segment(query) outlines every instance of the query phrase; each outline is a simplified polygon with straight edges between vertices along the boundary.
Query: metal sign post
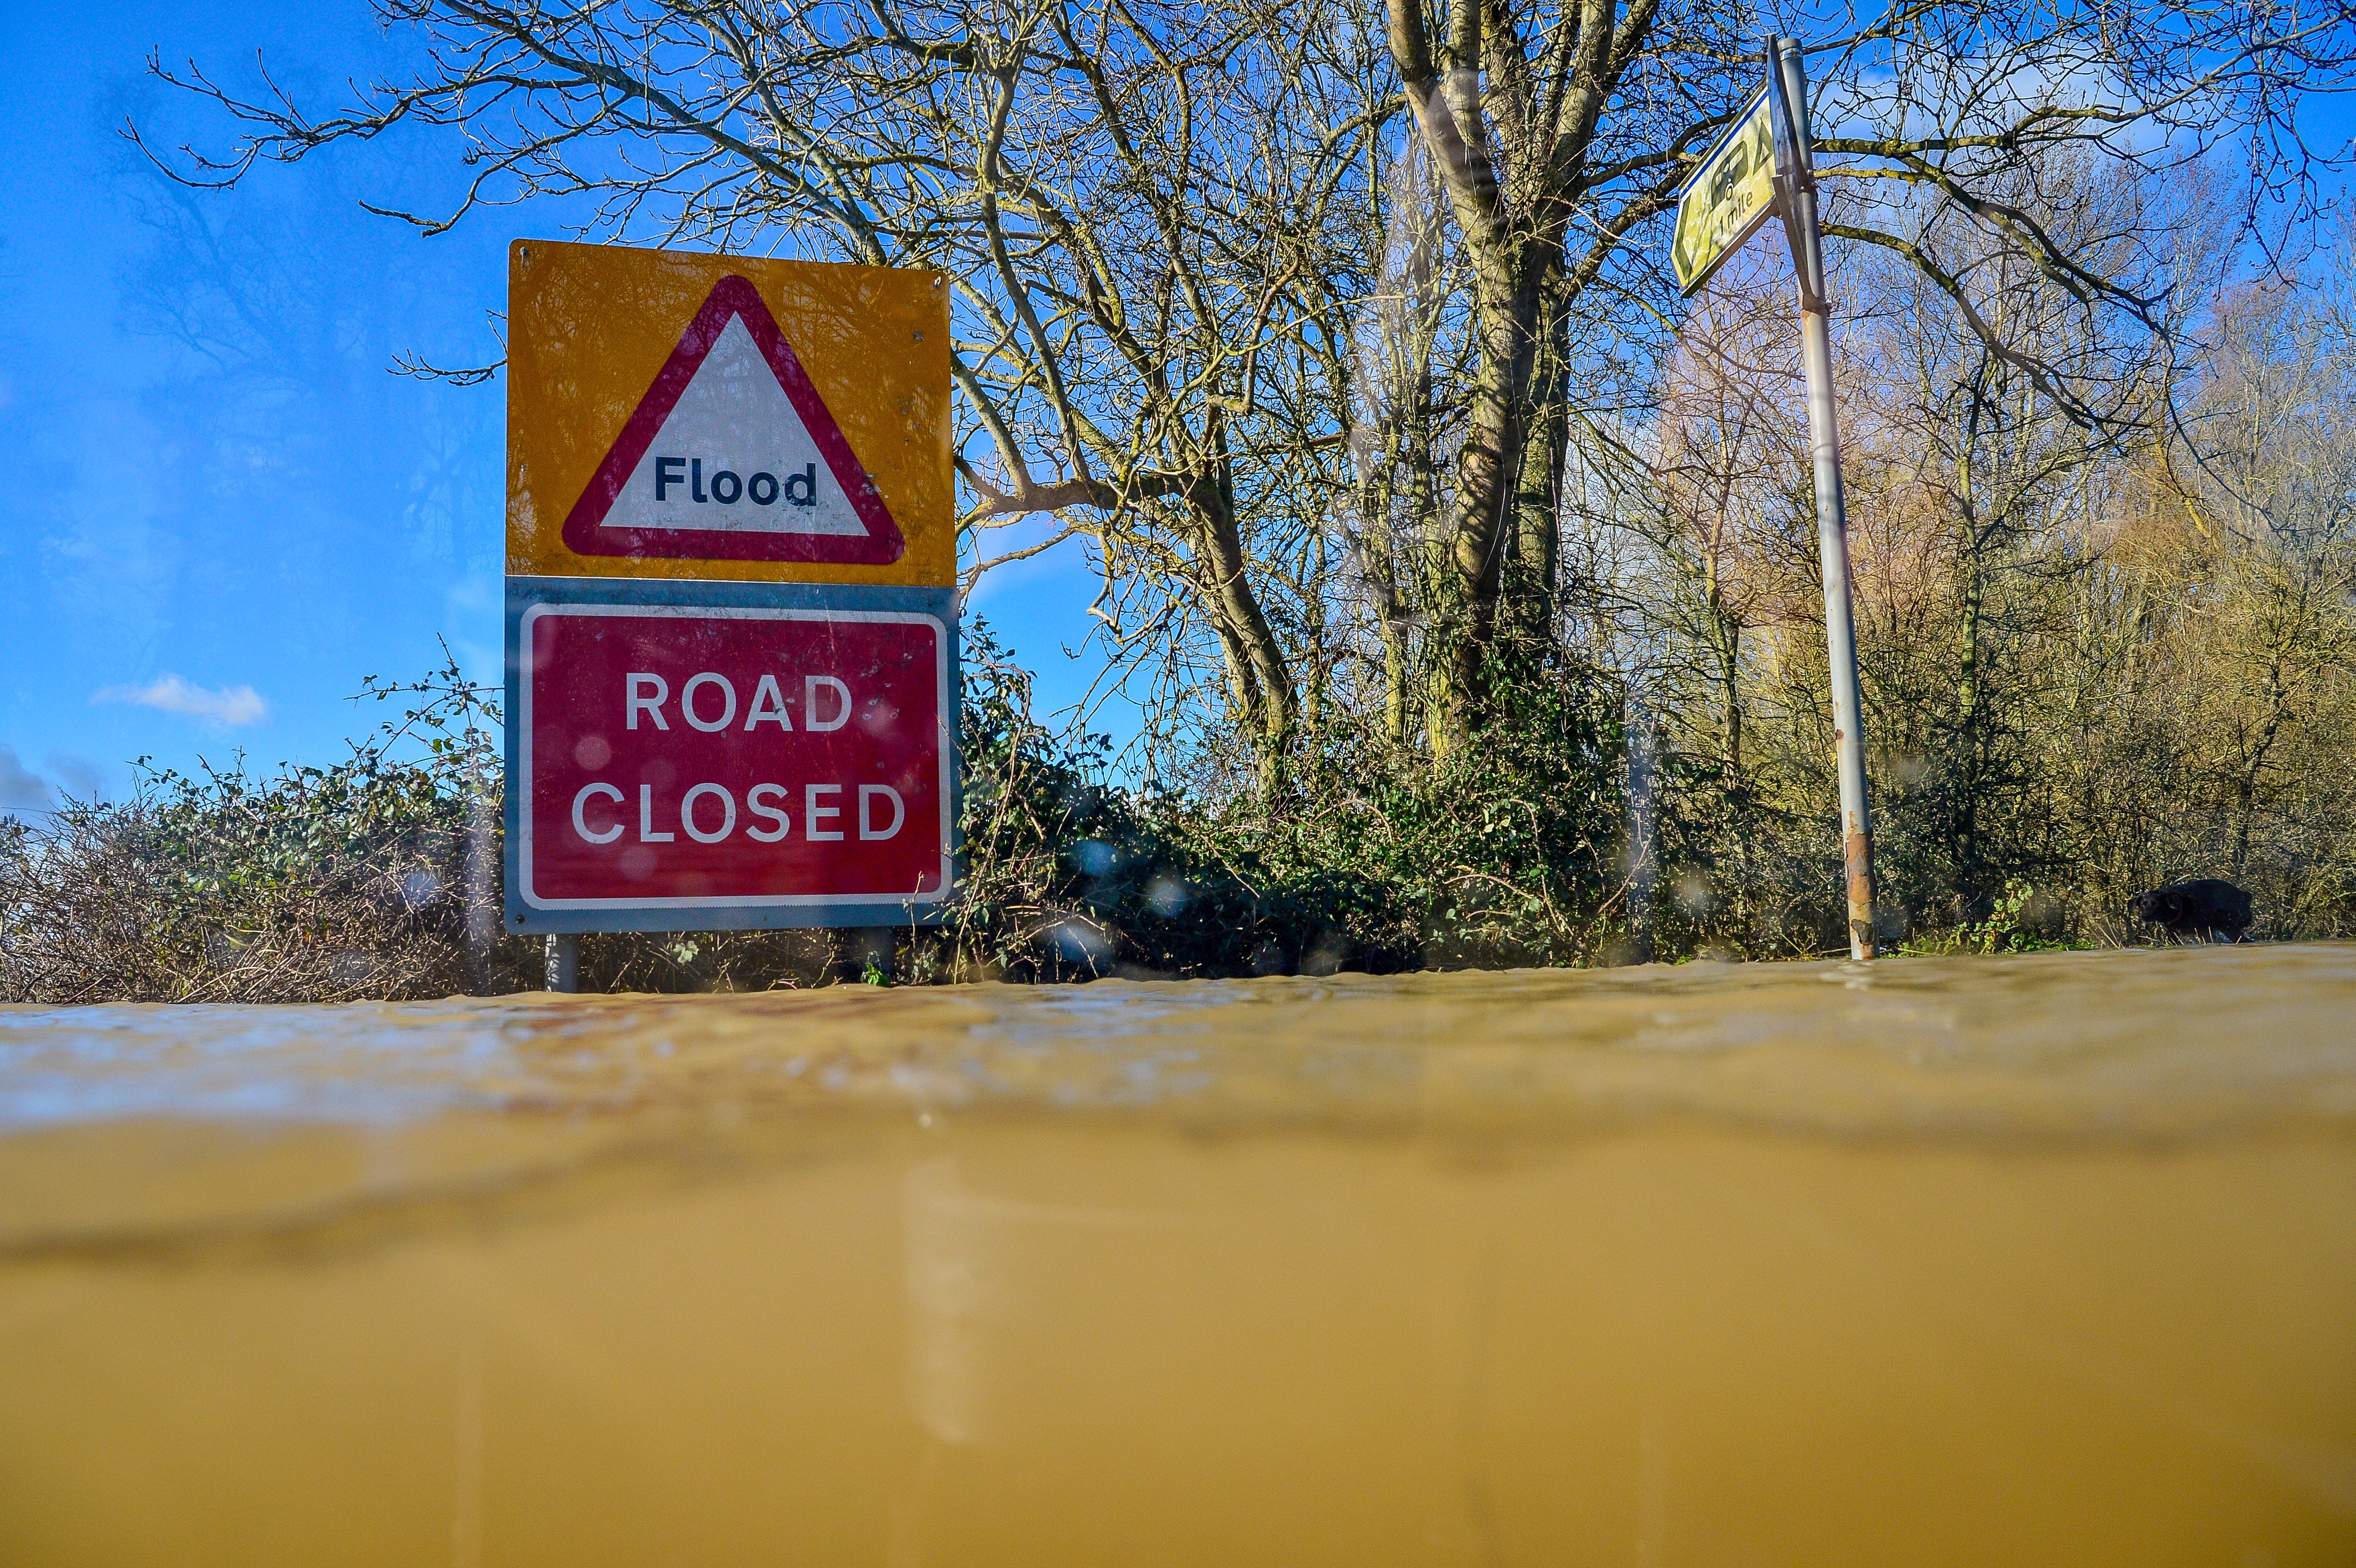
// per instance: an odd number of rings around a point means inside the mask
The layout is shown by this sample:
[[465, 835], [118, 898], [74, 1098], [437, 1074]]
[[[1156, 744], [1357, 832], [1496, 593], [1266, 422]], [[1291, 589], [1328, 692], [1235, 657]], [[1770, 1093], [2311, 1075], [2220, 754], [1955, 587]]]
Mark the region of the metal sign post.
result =
[[1852, 958], [1869, 959], [1877, 956], [1871, 827], [1863, 755], [1861, 704], [1858, 680], [1850, 573], [1821, 240], [1802, 52], [1797, 39], [1777, 38], [1770, 53], [1770, 99], [1775, 101], [1785, 227], [1796, 267], [1826, 629]]
[[1865, 771], [1837, 420], [1832, 376], [1825, 277], [1802, 52], [1797, 39], [1777, 37], [1767, 48], [1767, 82], [1705, 156], [1681, 193], [1671, 257], [1682, 293], [1690, 296], [1770, 214], [1780, 210], [1795, 263], [1827, 636], [1851, 957], [1861, 960], [1877, 956], [1871, 827]]

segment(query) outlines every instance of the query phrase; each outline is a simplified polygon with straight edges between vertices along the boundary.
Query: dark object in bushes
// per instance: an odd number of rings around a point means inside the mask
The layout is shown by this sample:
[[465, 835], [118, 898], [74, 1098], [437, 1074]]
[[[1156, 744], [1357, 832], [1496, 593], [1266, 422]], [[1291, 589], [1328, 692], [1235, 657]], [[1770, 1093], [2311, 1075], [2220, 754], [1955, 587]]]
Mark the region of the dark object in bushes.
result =
[[2160, 926], [2171, 934], [2238, 940], [2252, 922], [2251, 895], [2244, 890], [2224, 880], [2204, 879], [2176, 883], [2143, 893], [2133, 901], [2132, 910], [2137, 918]]

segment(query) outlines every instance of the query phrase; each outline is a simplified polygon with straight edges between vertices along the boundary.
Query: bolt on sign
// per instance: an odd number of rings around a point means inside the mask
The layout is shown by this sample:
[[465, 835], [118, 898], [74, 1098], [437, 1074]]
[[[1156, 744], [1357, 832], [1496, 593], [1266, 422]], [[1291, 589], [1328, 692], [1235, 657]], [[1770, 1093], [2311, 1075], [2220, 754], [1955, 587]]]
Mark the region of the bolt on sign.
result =
[[938, 273], [530, 241], [511, 248], [508, 589], [508, 924], [514, 932], [904, 924], [934, 912], [954, 888], [957, 662], [947, 290]]
[[1721, 262], [1748, 239], [1774, 210], [1776, 163], [1772, 112], [1763, 86], [1708, 151], [1680, 192], [1670, 256], [1681, 293], [1688, 296], [1698, 290]]

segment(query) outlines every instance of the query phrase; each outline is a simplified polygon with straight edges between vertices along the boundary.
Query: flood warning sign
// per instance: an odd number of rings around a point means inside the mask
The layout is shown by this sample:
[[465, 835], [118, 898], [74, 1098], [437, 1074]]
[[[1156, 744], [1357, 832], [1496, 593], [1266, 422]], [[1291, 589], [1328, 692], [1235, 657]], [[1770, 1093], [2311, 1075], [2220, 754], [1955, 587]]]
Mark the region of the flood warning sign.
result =
[[732, 274], [713, 287], [565, 522], [564, 543], [580, 554], [886, 563], [902, 554], [903, 538], [876, 485], [866, 473], [754, 285]]
[[929, 270], [825, 263], [528, 240], [509, 247], [508, 572], [512, 575], [948, 587], [957, 580], [948, 278]]

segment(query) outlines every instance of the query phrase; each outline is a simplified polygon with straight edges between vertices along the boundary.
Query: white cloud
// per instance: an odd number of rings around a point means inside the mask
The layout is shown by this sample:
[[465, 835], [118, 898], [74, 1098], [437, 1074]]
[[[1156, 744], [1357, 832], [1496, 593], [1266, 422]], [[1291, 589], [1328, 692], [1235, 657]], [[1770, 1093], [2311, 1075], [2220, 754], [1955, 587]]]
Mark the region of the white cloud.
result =
[[248, 684], [212, 690], [191, 684], [176, 674], [166, 673], [145, 687], [120, 686], [102, 688], [92, 695], [92, 702], [126, 702], [203, 719], [226, 727], [240, 727], [257, 723], [268, 717], [268, 703]]

